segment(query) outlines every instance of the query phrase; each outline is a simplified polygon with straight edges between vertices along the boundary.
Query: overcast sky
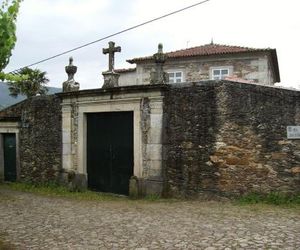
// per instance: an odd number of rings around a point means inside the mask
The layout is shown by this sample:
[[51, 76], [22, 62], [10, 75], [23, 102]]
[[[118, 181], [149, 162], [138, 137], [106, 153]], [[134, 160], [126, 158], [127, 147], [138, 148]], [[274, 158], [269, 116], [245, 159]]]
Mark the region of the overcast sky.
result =
[[[79, 67], [74, 79], [79, 82], [82, 89], [101, 87], [103, 80], [101, 72], [107, 70], [108, 58], [102, 54], [102, 48], [107, 47], [107, 43], [111, 40], [122, 47], [122, 53], [117, 53], [115, 61], [117, 68], [126, 68], [135, 66], [127, 63], [126, 59], [142, 56], [151, 55], [156, 52], [158, 43], [163, 43], [166, 52], [210, 43], [212, 37], [215, 43], [260, 48], [276, 48], [278, 57], [282, 85], [288, 87], [300, 87], [300, 74], [296, 73], [300, 70], [300, 0], [211, 0], [210, 1], [183, 12], [111, 38], [82, 49], [38, 65], [34, 67], [47, 72], [50, 80], [49, 86], [60, 87], [67, 78], [64, 68], [68, 63], [69, 56], [74, 56], [74, 64]], [[17, 42], [9, 64], [5, 71], [8, 72], [100, 38], [167, 13], [198, 2], [201, 0], [128, 0], [124, 1], [116, 0], [24, 0], [21, 5], [17, 26]]]

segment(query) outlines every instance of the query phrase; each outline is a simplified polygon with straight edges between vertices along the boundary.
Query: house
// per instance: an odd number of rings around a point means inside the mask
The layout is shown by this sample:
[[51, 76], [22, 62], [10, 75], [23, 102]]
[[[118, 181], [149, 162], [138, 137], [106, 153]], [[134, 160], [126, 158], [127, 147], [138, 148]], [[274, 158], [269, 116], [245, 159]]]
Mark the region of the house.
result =
[[[280, 82], [280, 77], [276, 49], [259, 49], [236, 46], [231, 46], [211, 43], [205, 45], [184, 49], [166, 53], [167, 59], [164, 65], [164, 69], [169, 75], [169, 83], [190, 82], [195, 82], [207, 80], [219, 80], [228, 78], [232, 81], [240, 81], [252, 83], [257, 83], [265, 85], [273, 85], [277, 82]], [[126, 61], [132, 64], [136, 64], [135, 68], [115, 70], [120, 74], [119, 85], [123, 86], [135, 84], [139, 85], [144, 84], [149, 84], [150, 80], [149, 78], [151, 70], [154, 66], [153, 56], [147, 56], [134, 58]]]
[[[86, 188], [121, 194], [164, 194], [169, 196], [198, 197], [204, 194], [226, 196], [235, 196], [255, 192], [265, 193], [274, 192], [284, 192], [295, 194], [300, 192], [300, 135], [290, 137], [287, 133], [290, 127], [298, 131], [300, 123], [300, 92], [253, 83], [236, 82], [222, 79], [222, 69], [217, 73], [211, 70], [217, 81], [212, 80], [191, 82], [188, 69], [194, 65], [206, 65], [198, 62], [186, 64], [191, 66], [177, 66], [186, 82], [178, 84], [165, 84], [165, 74], [162, 70], [165, 57], [160, 48], [152, 64], [157, 71], [151, 71], [151, 84], [135, 84], [135, 77], [128, 81], [128, 86], [118, 86], [118, 75], [113, 69], [113, 53], [110, 54], [109, 71], [104, 72], [106, 86], [98, 89], [78, 90], [74, 75], [77, 69], [70, 59], [70, 65], [65, 68], [69, 79], [64, 83], [66, 91], [52, 96], [40, 96], [26, 100], [0, 112], [0, 180], [11, 181], [15, 180], [37, 182], [58, 181], [73, 188]], [[245, 67], [244, 71], [257, 78], [269, 74], [254, 72], [261, 67], [267, 73], [275, 52], [267, 50], [258, 52], [256, 58], [249, 59], [251, 52], [243, 53]], [[243, 64], [225, 58], [207, 64], [206, 78], [211, 67], [220, 67], [230, 63], [232, 72], [237, 72], [236, 65]], [[123, 74], [135, 74], [144, 67], [150, 70], [151, 58], [136, 60], [138, 70], [129, 72], [125, 70]], [[165, 67], [171, 69], [178, 61], [184, 61], [169, 57]], [[277, 70], [269, 75], [275, 78], [268, 85], [280, 78]], [[110, 52], [117, 51], [114, 43], [110, 41]], [[140, 80], [150, 77], [144, 73]]]

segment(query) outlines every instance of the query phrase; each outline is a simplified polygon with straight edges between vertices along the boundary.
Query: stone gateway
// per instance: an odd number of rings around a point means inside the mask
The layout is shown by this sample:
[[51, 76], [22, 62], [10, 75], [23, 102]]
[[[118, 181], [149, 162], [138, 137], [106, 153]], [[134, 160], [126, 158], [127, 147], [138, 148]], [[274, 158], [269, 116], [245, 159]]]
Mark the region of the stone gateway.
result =
[[[92, 90], [84, 90], [76, 92], [69, 92], [58, 94], [62, 101], [62, 129], [63, 133], [62, 142], [62, 164], [65, 172], [75, 171], [77, 175], [82, 177], [82, 183], [87, 181], [87, 185], [98, 185], [103, 190], [102, 184], [90, 182], [89, 175], [91, 179], [96, 178], [93, 174], [103, 174], [103, 178], [98, 176], [97, 182], [111, 183], [112, 187], [106, 186], [106, 190], [123, 189], [118, 193], [128, 193], [129, 182], [130, 176], [135, 176], [140, 180], [139, 185], [148, 187], [155, 192], [162, 192], [163, 183], [162, 179], [163, 159], [163, 99], [162, 92], [166, 85], [146, 85], [141, 88], [137, 86]], [[122, 188], [123, 182], [128, 184]], [[140, 192], [144, 192], [142, 186]]]
[[[53, 96], [32, 98], [10, 107], [0, 112], [0, 179], [9, 180], [6, 174], [11, 169], [15, 169], [15, 180], [36, 182], [57, 181], [74, 189], [89, 188], [99, 191], [138, 196], [149, 194], [157, 194], [175, 197], [200, 197], [204, 195], [214, 195], [230, 197], [253, 192], [266, 193], [273, 192], [300, 193], [300, 140], [287, 138], [287, 126], [300, 126], [300, 92], [250, 83], [233, 82], [228, 80], [204, 81], [168, 84], [168, 78], [163, 70], [164, 57], [161, 45], [154, 59], [159, 55], [163, 60], [152, 61], [154, 66], [151, 72], [151, 84], [118, 86], [118, 77], [103, 74], [110, 84], [98, 89], [66, 91]], [[8, 156], [6, 142], [11, 135], [15, 140], [15, 168], [10, 167], [6, 160]], [[113, 70], [108, 74], [115, 74]]]

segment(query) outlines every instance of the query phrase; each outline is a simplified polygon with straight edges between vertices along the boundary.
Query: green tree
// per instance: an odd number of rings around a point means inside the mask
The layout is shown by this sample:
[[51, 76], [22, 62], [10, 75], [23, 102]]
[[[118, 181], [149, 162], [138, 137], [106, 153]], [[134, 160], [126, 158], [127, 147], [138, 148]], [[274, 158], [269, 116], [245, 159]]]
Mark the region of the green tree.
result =
[[8, 79], [12, 80], [13, 79], [19, 79], [14, 76], [9, 74], [5, 74], [3, 71], [9, 62], [9, 58], [10, 58], [12, 54], [12, 50], [14, 49], [16, 41], [16, 23], [17, 15], [19, 11], [20, 3], [23, 0], [3, 0], [0, 9], [0, 80]]
[[16, 97], [19, 95], [23, 95], [27, 96], [27, 98], [35, 96], [39, 94], [40, 95], [44, 95], [48, 92], [48, 88], [46, 86], [49, 81], [49, 80], [46, 76], [46, 72], [43, 72], [38, 69], [23, 68], [18, 73], [22, 76], [20, 77], [25, 76], [22, 80], [11, 82], [8, 83], [10, 94], [11, 96]]

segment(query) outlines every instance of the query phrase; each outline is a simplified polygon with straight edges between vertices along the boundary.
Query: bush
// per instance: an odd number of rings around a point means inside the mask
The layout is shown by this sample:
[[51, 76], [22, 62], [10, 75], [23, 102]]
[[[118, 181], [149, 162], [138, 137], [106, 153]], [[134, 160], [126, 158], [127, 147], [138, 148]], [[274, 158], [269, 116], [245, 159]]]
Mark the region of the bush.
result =
[[267, 194], [257, 193], [252, 193], [245, 195], [238, 199], [239, 203], [249, 204], [253, 204], [260, 203], [276, 205], [300, 205], [300, 194], [293, 195], [277, 192], [272, 192]]

